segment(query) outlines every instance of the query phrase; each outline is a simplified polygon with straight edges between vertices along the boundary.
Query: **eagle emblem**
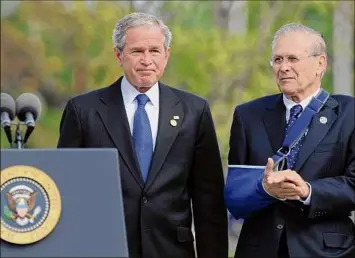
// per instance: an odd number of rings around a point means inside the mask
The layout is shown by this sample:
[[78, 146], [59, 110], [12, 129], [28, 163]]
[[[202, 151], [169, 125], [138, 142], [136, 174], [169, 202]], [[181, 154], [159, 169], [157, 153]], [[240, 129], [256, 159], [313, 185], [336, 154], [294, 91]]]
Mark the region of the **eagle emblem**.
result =
[[35, 221], [35, 219], [41, 211], [41, 207], [39, 206], [35, 207], [36, 205], [37, 192], [33, 191], [30, 187], [23, 185], [14, 186], [10, 191], [6, 193], [7, 204], [4, 208], [4, 212], [6, 217], [10, 220], [14, 221], [17, 225], [21, 226], [25, 226], [29, 223], [33, 224]]
[[55, 182], [43, 171], [35, 167], [24, 165], [15, 165], [0, 170], [0, 197], [1, 201], [0, 206], [1, 233], [0, 235], [1, 241], [5, 241], [14, 244], [24, 245], [34, 243], [41, 240], [50, 234], [56, 226], [60, 218], [61, 212], [61, 196]]

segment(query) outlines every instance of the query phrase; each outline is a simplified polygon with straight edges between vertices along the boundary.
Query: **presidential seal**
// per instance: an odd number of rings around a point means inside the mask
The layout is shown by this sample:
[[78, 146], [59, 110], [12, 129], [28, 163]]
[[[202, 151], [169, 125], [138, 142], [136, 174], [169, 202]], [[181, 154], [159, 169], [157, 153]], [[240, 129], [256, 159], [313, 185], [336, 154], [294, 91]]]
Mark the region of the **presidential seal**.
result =
[[38, 241], [46, 237], [55, 227], [59, 220], [61, 212], [61, 199], [59, 191], [53, 180], [44, 172], [34, 167], [28, 166], [17, 165], [6, 168], [1, 171], [1, 239], [14, 244], [30, 244]]

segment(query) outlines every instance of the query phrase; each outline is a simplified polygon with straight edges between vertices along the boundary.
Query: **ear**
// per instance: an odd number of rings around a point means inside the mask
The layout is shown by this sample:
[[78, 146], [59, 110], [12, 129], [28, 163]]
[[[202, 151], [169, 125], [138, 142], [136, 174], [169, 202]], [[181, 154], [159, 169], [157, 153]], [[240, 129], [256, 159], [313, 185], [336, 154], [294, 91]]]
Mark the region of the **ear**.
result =
[[327, 66], [327, 56], [323, 54], [319, 56], [317, 62], [317, 72], [316, 70], [317, 75], [323, 76], [321, 75], [324, 74], [326, 70]]
[[166, 60], [165, 59], [166, 63], [167, 63], [169, 59], [171, 51], [171, 50], [172, 49], [168, 48], [164, 51], [166, 52], [166, 56], [165, 58]]
[[118, 48], [114, 48], [114, 55], [117, 62], [120, 66], [122, 66], [123, 54], [124, 53], [120, 52]]

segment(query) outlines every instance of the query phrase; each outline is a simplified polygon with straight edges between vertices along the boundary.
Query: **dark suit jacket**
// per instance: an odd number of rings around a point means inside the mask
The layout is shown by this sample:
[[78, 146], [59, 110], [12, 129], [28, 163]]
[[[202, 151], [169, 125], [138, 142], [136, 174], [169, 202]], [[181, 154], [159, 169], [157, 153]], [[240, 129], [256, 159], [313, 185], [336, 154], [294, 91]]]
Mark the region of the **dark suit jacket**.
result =
[[[69, 101], [64, 111], [60, 126], [60, 135], [58, 147], [71, 147], [98, 148], [113, 147], [118, 149], [129, 251], [131, 258], [142, 257], [153, 258], [160, 257], [164, 258], [173, 257], [181, 258], [190, 257], [195, 257], [194, 248], [194, 239], [191, 229], [192, 217], [191, 202], [192, 200], [196, 239], [197, 253], [199, 257], [227, 257], [228, 245], [226, 210], [223, 198], [224, 179], [219, 150], [211, 114], [207, 102], [201, 98], [189, 93], [175, 89], [159, 83], [160, 95], [160, 103], [158, 133], [151, 168], [145, 185], [142, 179], [136, 155], [133, 148], [131, 135], [121, 92], [121, 77], [118, 81], [108, 87], [97, 90], [75, 97]], [[179, 116], [176, 127], [171, 126], [170, 121], [175, 116]]]
[[[306, 136], [294, 169], [312, 186], [312, 193], [310, 206], [306, 206], [297, 201], [284, 202], [277, 200], [268, 206], [250, 215], [244, 222], [235, 255], [236, 258], [277, 257], [280, 235], [282, 231], [286, 231], [290, 257], [355, 257], [355, 227], [349, 216], [349, 212], [355, 209], [355, 101], [353, 97], [337, 95], [332, 95], [320, 112], [313, 118]], [[268, 157], [272, 157], [282, 145], [286, 123], [285, 114], [285, 107], [282, 100], [282, 94], [262, 98], [240, 105], [235, 109], [234, 118], [231, 130], [229, 164], [266, 165]], [[322, 116], [327, 118], [326, 125], [319, 122]]]

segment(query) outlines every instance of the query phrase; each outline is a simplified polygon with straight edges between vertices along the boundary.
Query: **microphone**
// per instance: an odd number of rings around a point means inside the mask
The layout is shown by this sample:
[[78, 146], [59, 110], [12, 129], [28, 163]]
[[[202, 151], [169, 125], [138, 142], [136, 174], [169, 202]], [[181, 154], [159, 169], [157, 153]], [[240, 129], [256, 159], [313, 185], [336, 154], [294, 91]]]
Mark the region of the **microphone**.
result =
[[14, 118], [16, 113], [16, 105], [14, 100], [9, 94], [5, 93], [1, 93], [1, 105], [0, 109], [1, 117], [1, 127], [4, 128], [7, 138], [10, 144], [12, 144], [11, 122]]
[[27, 127], [27, 129], [23, 140], [23, 144], [25, 144], [30, 136], [34, 129], [41, 112], [41, 103], [38, 97], [35, 95], [31, 93], [22, 93], [16, 100], [16, 104], [17, 116], [20, 121], [25, 123]]

